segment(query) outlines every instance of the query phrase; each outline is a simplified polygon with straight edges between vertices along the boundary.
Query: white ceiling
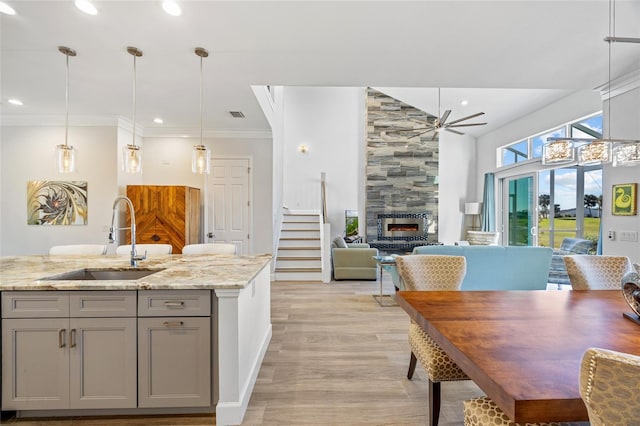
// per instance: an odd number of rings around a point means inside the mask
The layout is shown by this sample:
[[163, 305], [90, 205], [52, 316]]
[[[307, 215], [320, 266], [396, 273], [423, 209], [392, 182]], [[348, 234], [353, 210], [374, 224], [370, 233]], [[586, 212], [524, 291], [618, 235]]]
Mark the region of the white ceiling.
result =
[[[209, 131], [270, 131], [269, 126], [252, 92], [250, 85], [345, 86], [388, 88], [401, 99], [437, 116], [437, 87], [442, 87], [441, 109], [454, 109], [450, 120], [484, 110], [488, 126], [467, 129], [476, 137], [576, 90], [594, 90], [609, 79], [608, 45], [602, 40], [608, 33], [608, 0], [584, 1], [330, 1], [182, 1], [183, 16], [173, 17], [164, 13], [158, 1], [94, 1], [100, 13], [93, 17], [77, 10], [71, 1], [30, 1], [4, 0], [16, 10], [17, 16], [1, 16], [1, 92], [3, 121], [64, 115], [65, 56], [56, 50], [61, 44], [77, 50], [77, 56], [70, 59], [70, 122], [99, 117], [132, 117], [133, 57], [126, 52], [126, 46], [137, 46], [145, 55], [137, 61], [137, 124], [152, 132], [192, 132], [199, 127], [199, 59], [192, 50], [199, 45], [209, 50], [210, 56], [204, 60], [204, 128]], [[640, 37], [640, 0], [618, 1], [616, 5], [616, 36]], [[619, 43], [612, 46], [611, 79], [640, 68], [640, 45]], [[232, 119], [227, 111], [243, 111], [246, 119]], [[25, 106], [7, 105], [8, 98], [20, 98]], [[163, 117], [164, 125], [153, 124], [153, 117]], [[463, 108], [458, 101], [468, 99], [470, 104]]]

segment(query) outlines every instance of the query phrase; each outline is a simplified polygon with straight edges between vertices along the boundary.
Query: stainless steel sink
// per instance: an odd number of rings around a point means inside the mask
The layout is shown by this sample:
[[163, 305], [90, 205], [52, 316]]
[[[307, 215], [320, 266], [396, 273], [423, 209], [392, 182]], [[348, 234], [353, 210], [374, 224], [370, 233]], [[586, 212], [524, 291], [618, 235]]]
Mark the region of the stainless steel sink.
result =
[[148, 269], [150, 268], [82, 268], [84, 269], [75, 270], [60, 274], [40, 279], [43, 280], [135, 280], [158, 272], [164, 270], [164, 268]]

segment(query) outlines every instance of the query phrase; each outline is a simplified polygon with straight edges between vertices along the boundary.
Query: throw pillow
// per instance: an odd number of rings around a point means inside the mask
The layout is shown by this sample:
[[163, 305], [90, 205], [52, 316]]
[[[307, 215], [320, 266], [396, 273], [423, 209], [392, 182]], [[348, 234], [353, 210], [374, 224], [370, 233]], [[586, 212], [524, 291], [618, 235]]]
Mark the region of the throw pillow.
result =
[[348, 248], [348, 247], [345, 241], [342, 236], [338, 236], [334, 238], [333, 243], [336, 248]]

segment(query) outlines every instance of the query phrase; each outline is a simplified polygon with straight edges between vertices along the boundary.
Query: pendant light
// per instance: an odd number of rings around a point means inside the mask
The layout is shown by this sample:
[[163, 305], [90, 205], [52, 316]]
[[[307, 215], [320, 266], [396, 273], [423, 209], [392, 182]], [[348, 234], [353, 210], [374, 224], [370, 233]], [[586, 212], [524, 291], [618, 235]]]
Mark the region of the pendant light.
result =
[[[609, 123], [606, 137], [597, 139], [573, 138], [563, 138], [549, 137], [543, 147], [542, 164], [562, 164], [574, 161], [575, 151], [577, 151], [577, 164], [584, 165], [607, 164], [613, 162], [613, 167], [640, 165], [640, 140], [612, 139], [611, 134], [612, 121], [611, 104], [612, 93], [611, 86], [611, 57], [612, 43], [616, 42], [631, 43], [640, 43], [640, 38], [620, 37], [615, 37], [615, 0], [609, 0], [609, 35], [603, 39], [608, 43], [608, 61], [607, 104]], [[578, 144], [577, 149], [574, 149], [574, 143]]]
[[142, 170], [142, 148], [136, 144], [136, 63], [136, 59], [143, 55], [142, 51], [134, 47], [127, 47], [127, 52], [133, 56], [133, 97], [132, 120], [132, 143], [126, 145], [123, 149], [123, 168], [126, 173], [140, 173]]
[[193, 146], [192, 159], [192, 172], [199, 174], [210, 174], [210, 151], [203, 143], [203, 114], [202, 110], [203, 96], [203, 58], [208, 57], [208, 51], [200, 46], [195, 49], [195, 54], [200, 57], [200, 144]]
[[66, 105], [65, 122], [65, 135], [64, 144], [57, 145], [56, 149], [57, 165], [57, 171], [60, 173], [72, 173], [76, 171], [75, 168], [76, 152], [73, 146], [68, 145], [68, 127], [69, 105], [69, 56], [76, 56], [76, 51], [64, 46], [59, 46], [58, 50], [66, 56], [66, 78], [65, 101]]

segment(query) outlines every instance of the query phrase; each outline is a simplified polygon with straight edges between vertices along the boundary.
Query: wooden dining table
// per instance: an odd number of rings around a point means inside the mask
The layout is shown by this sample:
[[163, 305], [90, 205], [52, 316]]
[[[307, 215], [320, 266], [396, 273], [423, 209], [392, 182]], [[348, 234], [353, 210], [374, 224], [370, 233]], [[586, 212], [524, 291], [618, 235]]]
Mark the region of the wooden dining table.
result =
[[397, 293], [396, 300], [412, 319], [420, 325], [485, 393], [516, 423], [560, 421], [588, 421], [587, 411], [579, 393], [579, 373], [582, 356], [588, 347], [598, 347], [640, 355], [640, 326], [623, 317], [623, 312], [630, 312], [620, 290], [594, 290], [580, 291], [561, 290], [535, 291], [402, 291]]

